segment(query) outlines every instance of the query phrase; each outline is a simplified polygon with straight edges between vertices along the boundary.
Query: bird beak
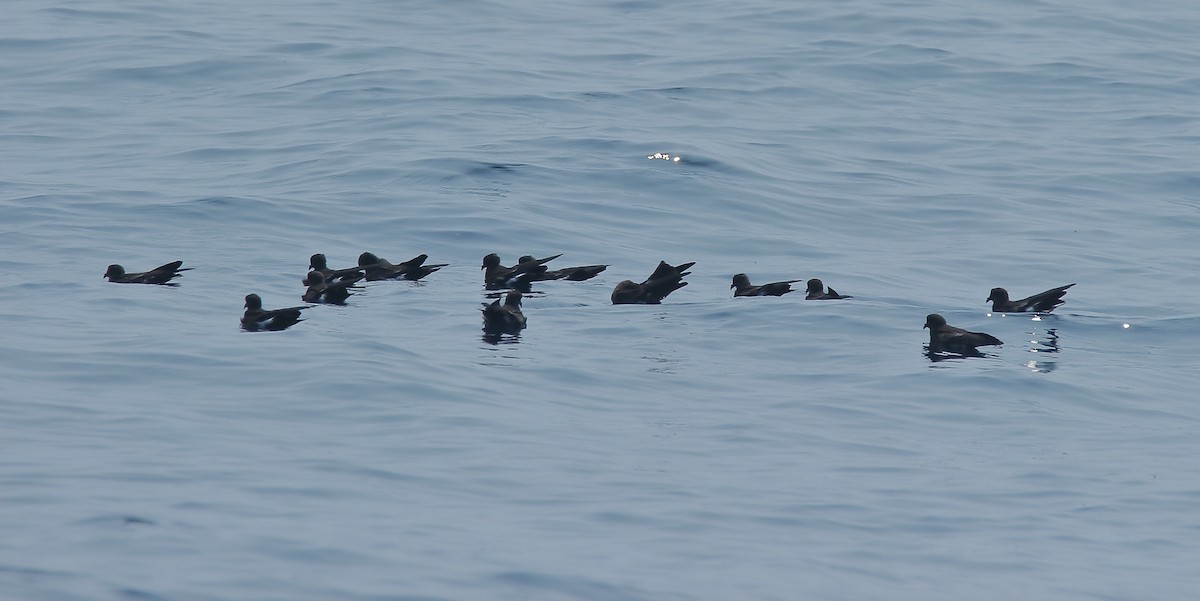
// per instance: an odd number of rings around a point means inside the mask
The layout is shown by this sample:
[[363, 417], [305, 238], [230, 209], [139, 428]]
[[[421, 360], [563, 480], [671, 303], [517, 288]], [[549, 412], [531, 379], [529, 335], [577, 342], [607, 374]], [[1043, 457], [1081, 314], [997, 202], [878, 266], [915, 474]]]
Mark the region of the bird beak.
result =
[[928, 329], [928, 324], [924, 324], [926, 325], [923, 325], [923, 329]]

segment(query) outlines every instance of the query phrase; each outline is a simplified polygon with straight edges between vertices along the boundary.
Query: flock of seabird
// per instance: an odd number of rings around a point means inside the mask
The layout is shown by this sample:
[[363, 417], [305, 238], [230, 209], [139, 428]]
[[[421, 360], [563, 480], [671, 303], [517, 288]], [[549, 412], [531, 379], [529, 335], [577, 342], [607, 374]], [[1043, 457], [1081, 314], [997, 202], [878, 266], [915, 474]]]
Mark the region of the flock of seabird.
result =
[[[588, 265], [550, 270], [547, 264], [562, 254], [539, 259], [524, 255], [511, 267], [505, 267], [496, 253], [483, 257], [484, 285], [487, 290], [508, 292], [482, 308], [484, 333], [488, 336], [515, 335], [526, 327], [527, 320], [521, 309], [522, 292], [528, 293], [533, 282], [551, 280], [583, 281], [595, 277], [607, 269], [608, 265]], [[426, 264], [427, 255], [423, 254], [401, 263], [393, 264], [369, 252], [362, 252], [355, 267], [330, 269], [324, 254], [318, 253], [310, 256], [309, 271], [302, 283], [307, 287], [301, 298], [306, 303], [344, 304], [359, 282], [395, 279], [420, 280], [448, 264]], [[689, 284], [683, 280], [694, 261], [673, 266], [661, 260], [656, 269], [641, 284], [627, 279], [617, 284], [611, 294], [612, 304], [659, 304], [674, 291]], [[1004, 344], [991, 334], [970, 331], [949, 325], [941, 314], [928, 314], [924, 327], [929, 330], [929, 352], [972, 356], [979, 355], [978, 347]], [[248, 331], [280, 331], [302, 321], [301, 312], [314, 304], [266, 310], [258, 294], [246, 294], [241, 326]], [[1017, 300], [1010, 300], [1008, 291], [999, 287], [992, 289], [987, 299], [996, 313], [1049, 313], [1064, 302], [1063, 297], [1072, 283]], [[104, 275], [110, 282], [176, 286], [173, 280], [192, 268], [184, 268], [181, 261], [175, 261], [144, 272], [126, 272], [120, 264], [110, 265]], [[790, 280], [754, 285], [745, 273], [733, 275], [731, 287], [735, 296], [782, 296], [794, 291], [791, 285], [803, 280]], [[806, 300], [836, 300], [853, 298], [838, 293], [816, 278], [806, 281]]]

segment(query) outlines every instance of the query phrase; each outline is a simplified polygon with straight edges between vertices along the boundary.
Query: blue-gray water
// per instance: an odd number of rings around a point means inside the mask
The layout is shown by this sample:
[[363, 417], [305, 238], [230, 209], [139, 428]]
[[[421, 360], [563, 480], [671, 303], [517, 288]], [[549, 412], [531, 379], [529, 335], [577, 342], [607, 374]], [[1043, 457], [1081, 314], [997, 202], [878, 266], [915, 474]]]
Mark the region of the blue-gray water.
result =
[[[1200, 584], [1200, 341], [1200, 5], [1190, 1], [842, 2], [447, 2], [218, 0], [206, 3], [8, 0], [0, 11], [0, 598], [19, 600], [668, 600], [1193, 599]], [[323, 251], [340, 268], [366, 249], [397, 262], [423, 252], [450, 266], [422, 281], [372, 283], [345, 307], [314, 307], [303, 323], [281, 334], [238, 331], [243, 295], [257, 291], [269, 306], [297, 305], [309, 254]], [[556, 265], [612, 264], [594, 281], [545, 283], [525, 301], [528, 330], [495, 346], [480, 338], [481, 257], [565, 253]], [[928, 312], [1005, 340], [986, 357], [933, 362], [922, 353]], [[696, 262], [689, 284], [660, 306], [610, 306], [614, 283], [645, 278], [659, 260]], [[818, 303], [800, 297], [731, 299], [729, 277], [740, 271], [758, 282], [818, 276], [854, 300]], [[1021, 296], [1075, 281], [1064, 306], [1043, 320], [989, 314], [984, 299], [995, 285]], [[177, 288], [109, 284], [100, 277], [110, 262], [139, 271], [178, 258], [191, 267]], [[656, 151], [682, 155], [680, 163], [646, 159]]]

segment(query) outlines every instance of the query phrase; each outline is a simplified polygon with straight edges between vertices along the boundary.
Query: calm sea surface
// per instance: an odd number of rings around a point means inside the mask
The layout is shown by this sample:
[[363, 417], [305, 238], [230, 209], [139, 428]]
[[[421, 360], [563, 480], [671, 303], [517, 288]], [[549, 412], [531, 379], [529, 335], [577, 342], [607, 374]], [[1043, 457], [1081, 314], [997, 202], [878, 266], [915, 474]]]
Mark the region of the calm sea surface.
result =
[[[406, 600], [1191, 600], [1200, 583], [1200, 3], [1180, 0], [733, 2], [237, 1], [5, 0], [0, 13], [0, 599], [25, 601]], [[320, 306], [285, 333], [240, 332], [243, 295], [256, 291], [270, 307], [298, 305], [310, 253], [347, 267], [366, 249], [397, 262], [421, 253], [449, 266], [420, 282], [371, 282], [344, 307]], [[540, 283], [524, 302], [529, 328], [496, 344], [481, 337], [482, 255], [563, 254], [552, 266], [610, 264], [595, 280]], [[660, 260], [696, 263], [688, 285], [659, 306], [611, 306], [608, 293], [620, 279], [643, 280]], [[922, 323], [929, 312], [1006, 341], [978, 358], [927, 357]], [[756, 282], [818, 277], [854, 300], [807, 303], [800, 292], [780, 298], [731, 298], [730, 276], [744, 271]], [[1063, 307], [1043, 318], [988, 313], [988, 290], [1002, 285], [1019, 297], [1074, 281]], [[100, 277], [111, 262], [137, 272], [179, 258], [192, 268], [175, 288], [110, 284]]]

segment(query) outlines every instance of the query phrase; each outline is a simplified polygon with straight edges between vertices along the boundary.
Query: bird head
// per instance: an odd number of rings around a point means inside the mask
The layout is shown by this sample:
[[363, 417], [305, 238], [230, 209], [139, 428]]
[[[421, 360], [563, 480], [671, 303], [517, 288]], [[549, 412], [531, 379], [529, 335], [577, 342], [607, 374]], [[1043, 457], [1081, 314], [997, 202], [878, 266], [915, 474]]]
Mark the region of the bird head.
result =
[[369, 252], [363, 252], [358, 259], [358, 266], [363, 267], [378, 264], [380, 261], [379, 257]]
[[927, 328], [932, 330], [937, 329], [943, 326], [947, 323], [944, 317], [939, 314], [929, 314], [922, 329]]

